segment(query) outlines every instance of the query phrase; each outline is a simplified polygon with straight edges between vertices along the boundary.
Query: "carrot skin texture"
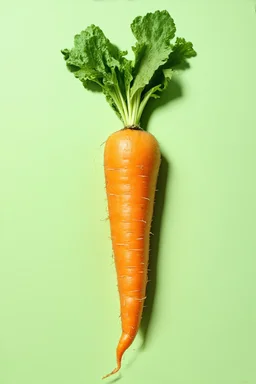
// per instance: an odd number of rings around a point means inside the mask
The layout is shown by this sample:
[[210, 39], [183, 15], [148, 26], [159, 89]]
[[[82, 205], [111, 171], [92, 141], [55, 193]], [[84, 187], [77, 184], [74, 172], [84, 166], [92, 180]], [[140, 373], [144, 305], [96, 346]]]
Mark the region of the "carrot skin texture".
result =
[[104, 153], [104, 168], [112, 244], [116, 269], [120, 302], [122, 333], [116, 351], [117, 366], [110, 374], [103, 377], [107, 377], [117, 372], [121, 367], [122, 356], [132, 343], [139, 329], [146, 292], [149, 249], [150, 232], [157, 179], [161, 158], [158, 142], [152, 134], [141, 130], [125, 128], [112, 134], [106, 141]]

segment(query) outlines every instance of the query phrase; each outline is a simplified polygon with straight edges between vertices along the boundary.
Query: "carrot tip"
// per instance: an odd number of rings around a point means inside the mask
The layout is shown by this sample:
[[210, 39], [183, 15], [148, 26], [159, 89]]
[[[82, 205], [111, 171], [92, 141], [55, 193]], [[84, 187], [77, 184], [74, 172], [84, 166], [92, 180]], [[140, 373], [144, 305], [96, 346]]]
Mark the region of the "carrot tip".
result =
[[102, 377], [102, 379], [103, 379], [107, 378], [116, 373], [119, 371], [120, 367], [115, 368], [111, 373], [110, 373]]

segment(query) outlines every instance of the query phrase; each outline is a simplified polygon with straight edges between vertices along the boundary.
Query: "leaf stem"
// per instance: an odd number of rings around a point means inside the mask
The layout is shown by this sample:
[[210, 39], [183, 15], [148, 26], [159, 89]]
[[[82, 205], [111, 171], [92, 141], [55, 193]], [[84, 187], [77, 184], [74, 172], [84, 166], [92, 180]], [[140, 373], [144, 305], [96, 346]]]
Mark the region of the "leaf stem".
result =
[[128, 112], [128, 124], [130, 124], [131, 118], [131, 113], [132, 113], [131, 109], [131, 105], [130, 90], [130, 85], [127, 90], [126, 96], [127, 100]]
[[139, 124], [138, 113], [141, 100], [141, 94], [142, 90], [138, 90], [136, 94], [135, 93], [136, 98], [135, 96], [134, 106], [132, 124]]
[[119, 111], [122, 118], [123, 123], [126, 125], [127, 123], [127, 116], [126, 116], [122, 106], [122, 104], [120, 104], [120, 99], [119, 99], [117, 94], [115, 93], [111, 93], [111, 96], [118, 110]]
[[145, 95], [139, 106], [139, 109], [137, 114], [137, 118], [136, 123], [137, 121], [138, 125], [140, 120], [145, 107], [151, 96], [153, 92], [152, 88], [151, 90], [148, 91]]
[[124, 121], [123, 121], [125, 125], [127, 125], [129, 118], [128, 114], [127, 105], [124, 100], [119, 87], [116, 87], [117, 95], [119, 99], [121, 102], [121, 107], [123, 111], [124, 117], [125, 117]]

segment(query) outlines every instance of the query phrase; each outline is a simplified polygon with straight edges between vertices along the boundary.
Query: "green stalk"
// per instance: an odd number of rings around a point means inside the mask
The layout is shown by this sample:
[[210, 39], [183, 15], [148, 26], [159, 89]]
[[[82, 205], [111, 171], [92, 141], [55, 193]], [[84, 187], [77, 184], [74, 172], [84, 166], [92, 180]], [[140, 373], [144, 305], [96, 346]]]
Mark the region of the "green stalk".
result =
[[127, 90], [126, 96], [127, 98], [128, 115], [128, 124], [130, 124], [131, 120], [131, 113], [132, 115], [131, 106], [130, 91], [130, 86]]
[[120, 99], [118, 99], [118, 97], [115, 93], [111, 93], [111, 97], [112, 97], [115, 103], [117, 108], [121, 115], [123, 123], [126, 125], [127, 125], [127, 116], [126, 116], [122, 107], [122, 104], [120, 104]]
[[129, 121], [129, 125], [137, 125], [138, 123], [138, 119], [137, 117], [140, 104], [141, 92], [141, 90], [140, 90], [132, 97], [134, 98], [130, 99], [130, 112], [131, 110]]
[[137, 114], [137, 118], [136, 122], [138, 125], [140, 120], [145, 107], [150, 98], [152, 93], [153, 93], [151, 89], [150, 91], [147, 92], [144, 97], [140, 104], [139, 109]]
[[129, 118], [128, 113], [127, 106], [124, 100], [120, 90], [119, 87], [116, 87], [117, 93], [117, 95], [119, 99], [121, 102], [123, 112], [125, 117], [124, 121], [123, 121], [126, 126], [128, 123]]

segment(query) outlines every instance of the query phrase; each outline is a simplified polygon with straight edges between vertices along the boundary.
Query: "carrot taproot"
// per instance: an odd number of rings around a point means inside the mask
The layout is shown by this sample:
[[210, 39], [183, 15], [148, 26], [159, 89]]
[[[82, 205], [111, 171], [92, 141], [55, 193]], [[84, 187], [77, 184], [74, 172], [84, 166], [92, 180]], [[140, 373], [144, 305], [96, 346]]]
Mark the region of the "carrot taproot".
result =
[[149, 258], [149, 248], [150, 232], [157, 179], [161, 157], [158, 143], [153, 135], [136, 127], [122, 129], [112, 134], [106, 141], [104, 155], [104, 168], [112, 244], [117, 275], [121, 314], [122, 332], [116, 351], [117, 367], [103, 379], [119, 371], [123, 354], [130, 346], [134, 340], [140, 325], [146, 292], [148, 262]]

